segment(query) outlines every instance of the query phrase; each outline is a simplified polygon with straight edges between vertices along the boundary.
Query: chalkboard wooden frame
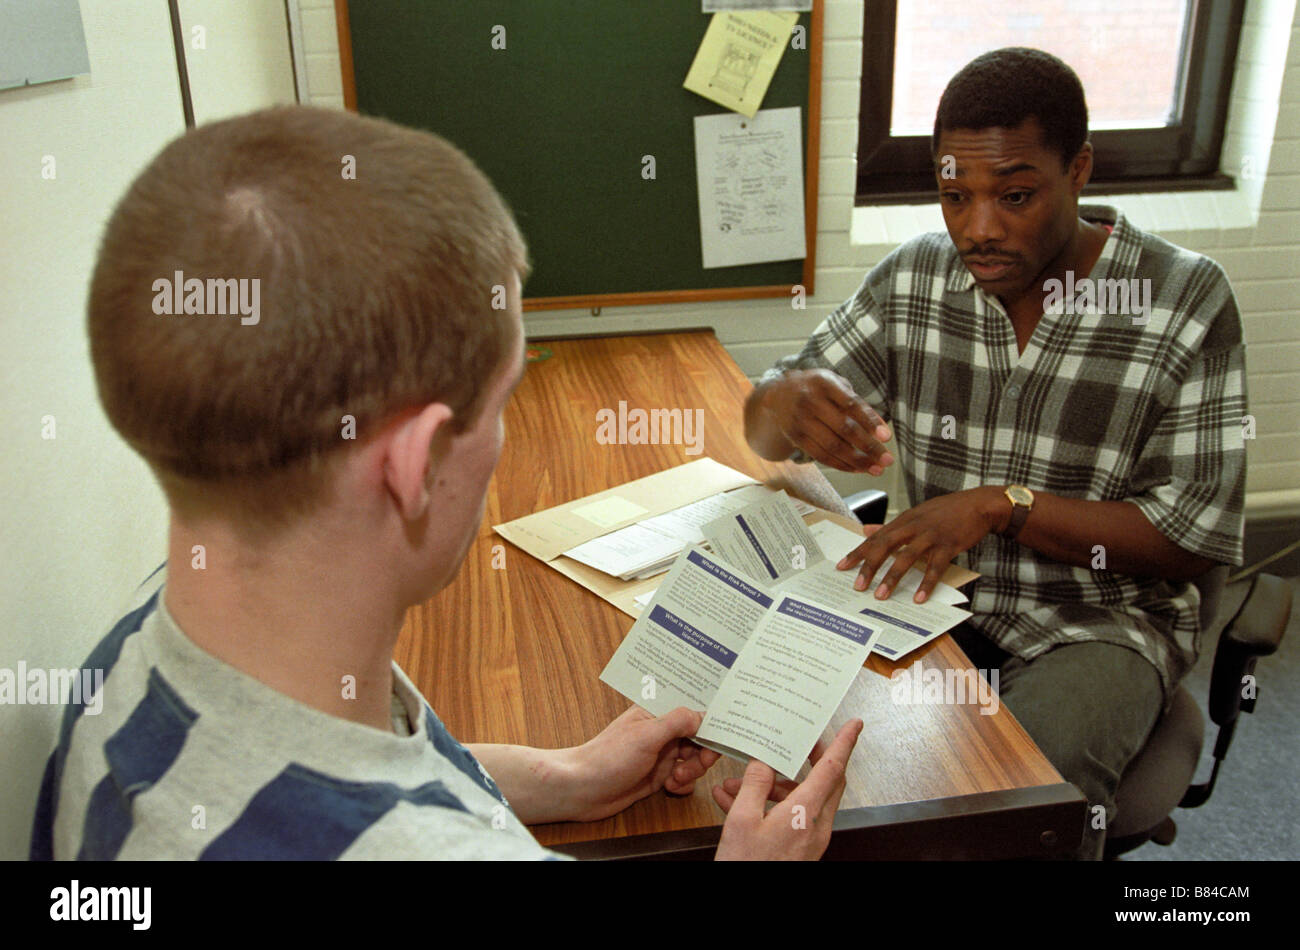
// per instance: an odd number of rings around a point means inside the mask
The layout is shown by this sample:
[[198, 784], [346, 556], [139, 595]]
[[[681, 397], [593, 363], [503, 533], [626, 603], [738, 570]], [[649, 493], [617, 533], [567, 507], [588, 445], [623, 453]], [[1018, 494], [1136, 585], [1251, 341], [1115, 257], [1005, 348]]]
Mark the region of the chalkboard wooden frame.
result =
[[[817, 226], [823, 21], [824, 13], [823, 0], [813, 0], [808, 32], [808, 99], [806, 108], [804, 197], [806, 256], [803, 260], [800, 284], [787, 283], [605, 293], [584, 293], [524, 298], [525, 311], [631, 305], [673, 304], [778, 297], [790, 298], [799, 285], [809, 297], [814, 293]], [[348, 0], [335, 0], [344, 102], [348, 110], [357, 111], [357, 95]], [[701, 99], [701, 114], [707, 113], [713, 104]], [[690, 226], [698, 228], [697, 218]]]

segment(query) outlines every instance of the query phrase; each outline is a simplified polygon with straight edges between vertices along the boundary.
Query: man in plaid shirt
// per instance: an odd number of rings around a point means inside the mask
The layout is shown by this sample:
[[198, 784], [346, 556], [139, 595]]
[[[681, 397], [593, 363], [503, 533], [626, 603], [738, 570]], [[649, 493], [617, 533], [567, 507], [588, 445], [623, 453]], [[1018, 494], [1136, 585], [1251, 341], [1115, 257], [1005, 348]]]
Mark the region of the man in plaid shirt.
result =
[[[926, 573], [915, 599], [922, 602], [952, 558], [982, 575], [971, 590], [972, 619], [953, 633], [975, 662], [1000, 667], [1001, 697], [1063, 776], [1114, 819], [1114, 791], [1199, 649], [1198, 591], [1188, 582], [1219, 563], [1242, 563], [1245, 373], [1240, 317], [1228, 281], [1217, 263], [1139, 230], [1113, 208], [1077, 204], [1093, 162], [1082, 86], [1067, 65], [1037, 50], [1007, 49], [979, 56], [953, 78], [940, 101], [933, 140], [936, 174], [948, 235], [925, 234], [899, 247], [869, 273], [857, 293], [826, 319], [798, 355], [779, 360], [746, 401], [746, 433], [752, 448], [767, 459], [815, 460], [842, 470], [879, 474], [898, 457], [912, 508], [876, 531], [839, 565], [860, 568], [854, 584], [863, 590], [889, 555], [897, 556], [875, 592], [885, 598], [913, 564]], [[1080, 857], [1100, 856], [1106, 833], [1091, 806]]]

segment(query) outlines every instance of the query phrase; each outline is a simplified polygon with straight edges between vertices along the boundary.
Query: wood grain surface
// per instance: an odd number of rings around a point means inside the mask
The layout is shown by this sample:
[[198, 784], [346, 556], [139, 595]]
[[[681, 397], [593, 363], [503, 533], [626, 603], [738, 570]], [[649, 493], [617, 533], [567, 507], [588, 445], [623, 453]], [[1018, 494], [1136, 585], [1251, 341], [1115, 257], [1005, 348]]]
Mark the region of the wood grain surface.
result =
[[[828, 510], [848, 513], [840, 498], [814, 465], [773, 464], [757, 457], [744, 442], [742, 410], [750, 385], [710, 331], [534, 342], [552, 355], [531, 365], [506, 411], [506, 446], [489, 490], [486, 517], [455, 581], [428, 603], [409, 609], [395, 656], [454, 735], [463, 742], [503, 742], [545, 747], [575, 746], [594, 735], [629, 705], [627, 701], [597, 678], [634, 621], [617, 609], [491, 532], [491, 526], [699, 458], [684, 445], [607, 445], [597, 442], [596, 410], [626, 408], [703, 410], [702, 453]], [[1005, 708], [986, 716], [975, 703], [916, 705], [893, 702], [892, 664], [874, 655], [838, 710], [831, 729], [856, 716], [866, 724], [852, 760], [841, 810], [1058, 784], [1060, 777]], [[651, 796], [609, 820], [534, 827], [538, 839], [547, 845], [720, 825], [725, 817], [709, 795], [710, 785], [743, 772], [743, 765], [723, 758], [689, 797]], [[904, 660], [937, 669], [970, 669], [969, 660], [946, 635]]]

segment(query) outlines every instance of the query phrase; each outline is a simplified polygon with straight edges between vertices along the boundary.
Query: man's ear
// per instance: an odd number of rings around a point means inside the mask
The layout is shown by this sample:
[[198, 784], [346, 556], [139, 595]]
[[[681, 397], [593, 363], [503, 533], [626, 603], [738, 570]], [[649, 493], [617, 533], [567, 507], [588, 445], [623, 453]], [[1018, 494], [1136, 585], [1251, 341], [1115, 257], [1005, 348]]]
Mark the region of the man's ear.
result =
[[435, 439], [453, 416], [452, 410], [443, 403], [433, 403], [398, 424], [388, 444], [384, 461], [384, 485], [397, 504], [404, 518], [413, 520], [422, 514], [429, 501], [428, 474], [431, 463], [431, 447]]
[[1090, 142], [1085, 142], [1078, 153], [1072, 161], [1070, 169], [1071, 185], [1074, 195], [1078, 196], [1084, 186], [1089, 182], [1093, 168], [1094, 152]]

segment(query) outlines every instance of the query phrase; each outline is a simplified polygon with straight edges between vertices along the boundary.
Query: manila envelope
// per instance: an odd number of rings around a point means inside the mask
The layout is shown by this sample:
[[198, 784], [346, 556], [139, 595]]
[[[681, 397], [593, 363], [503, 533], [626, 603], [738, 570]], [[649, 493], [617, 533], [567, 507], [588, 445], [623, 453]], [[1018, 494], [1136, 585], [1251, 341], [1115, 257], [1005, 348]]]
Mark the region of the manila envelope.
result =
[[[639, 580], [625, 581], [562, 555], [564, 551], [613, 531], [719, 493], [759, 483], [754, 479], [707, 457], [493, 527], [498, 534], [634, 618], [640, 613], [635, 598], [663, 583], [663, 574]], [[863, 527], [856, 520], [818, 509], [804, 517], [809, 525], [828, 519], [859, 534]], [[951, 564], [940, 580], [956, 588], [979, 576], [974, 572]]]

